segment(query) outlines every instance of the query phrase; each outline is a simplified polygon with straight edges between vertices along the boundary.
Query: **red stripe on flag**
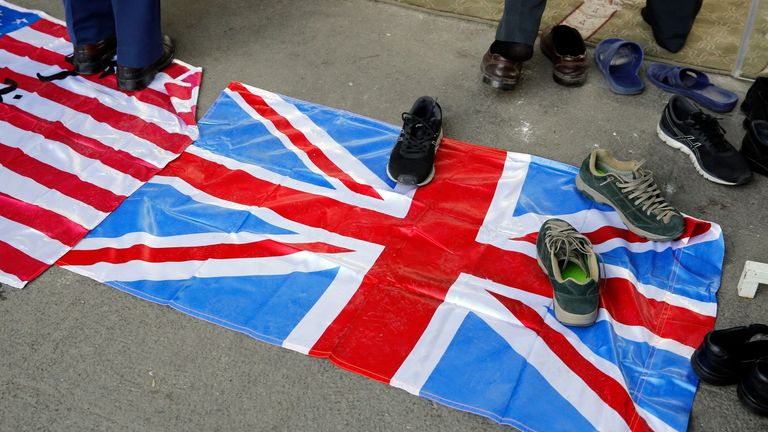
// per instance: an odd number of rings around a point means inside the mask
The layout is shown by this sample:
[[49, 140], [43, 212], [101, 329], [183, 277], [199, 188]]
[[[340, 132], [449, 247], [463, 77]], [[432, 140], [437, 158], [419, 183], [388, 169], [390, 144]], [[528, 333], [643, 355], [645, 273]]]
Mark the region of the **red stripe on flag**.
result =
[[[37, 62], [51, 66], [56, 66], [65, 70], [72, 70], [72, 65], [65, 60], [65, 56], [59, 53], [49, 50], [44, 47], [35, 46], [16, 39], [11, 36], [6, 36], [0, 40], [0, 47], [14, 54], [27, 57]], [[130, 96], [145, 103], [153, 105], [171, 113], [175, 115], [175, 110], [168, 95], [151, 88], [147, 88], [141, 91], [126, 93]], [[109, 75], [103, 78], [98, 74], [90, 75], [79, 75], [80, 77], [94, 83], [104, 86], [113, 90], [123, 92], [123, 90], [119, 89], [115, 75]]]
[[328, 158], [322, 150], [310, 142], [302, 132], [294, 128], [290, 121], [278, 114], [263, 98], [250, 92], [240, 83], [234, 82], [229, 85], [229, 89], [241, 95], [245, 102], [276, 127], [282, 133], [287, 136], [292, 143], [306, 154], [323, 172], [332, 177], [339, 179], [347, 188], [356, 193], [379, 199], [381, 198], [377, 191], [369, 185], [358, 183]]
[[[674, 340], [683, 344], [694, 348], [698, 346], [704, 333], [714, 327], [715, 318], [697, 313], [688, 309], [645, 297], [637, 291], [630, 281], [620, 278], [607, 278], [601, 292], [601, 302], [603, 307], [620, 323], [633, 326], [641, 326], [661, 337]], [[675, 325], [665, 325], [673, 322]]]
[[38, 95], [82, 113], [117, 130], [132, 134], [172, 153], [181, 153], [192, 141], [190, 137], [179, 133], [170, 133], [159, 126], [134, 115], [124, 113], [103, 104], [96, 98], [82, 95], [62, 88], [52, 83], [45, 83], [33, 78], [19, 74], [7, 68], [1, 68], [1, 72], [4, 77], [8, 77], [17, 82], [19, 88]]
[[22, 176], [26, 177], [50, 189], [56, 190], [67, 196], [75, 199], [103, 212], [109, 212], [115, 209], [126, 197], [117, 195], [110, 191], [82, 180], [76, 175], [59, 169], [44, 163], [28, 155], [21, 150], [17, 148], [4, 145], [0, 136], [0, 164]]
[[48, 264], [31, 257], [23, 252], [0, 240], [0, 267], [0, 271], [14, 275], [23, 281], [28, 281], [33, 279], [49, 267]]
[[32, 23], [29, 27], [35, 30], [49, 35], [58, 38], [62, 38], [69, 41], [69, 35], [65, 26], [45, 19], [41, 19]]
[[28, 203], [21, 201], [0, 192], [0, 216], [27, 226], [43, 233], [49, 237], [54, 239], [68, 246], [72, 247], [87, 234], [88, 230], [67, 218], [47, 209]]
[[0, 119], [18, 128], [39, 134], [50, 140], [58, 142], [70, 148], [74, 151], [86, 157], [97, 160], [114, 169], [144, 182], [148, 180], [161, 169], [142, 159], [136, 157], [122, 150], [118, 150], [103, 144], [95, 139], [73, 132], [62, 123], [58, 121], [54, 122], [35, 116], [12, 105], [0, 104]]
[[166, 74], [172, 78], [175, 79], [190, 71], [190, 68], [178, 62], [174, 61], [165, 69], [162, 72]]
[[245, 244], [222, 244], [188, 247], [178, 247], [156, 248], [141, 244], [122, 249], [110, 248], [104, 248], [93, 250], [72, 250], [61, 260], [67, 265], [78, 265], [85, 266], [103, 262], [115, 264], [120, 264], [136, 260], [155, 263], [193, 261], [215, 259], [258, 258], [290, 255], [302, 251], [318, 253], [338, 253], [349, 252], [351, 250], [323, 243], [296, 243], [286, 244], [271, 240], [264, 240]]
[[608, 405], [616, 411], [625, 421], [632, 431], [651, 431], [650, 427], [640, 415], [627, 390], [613, 378], [605, 373], [580, 354], [571, 344], [565, 336], [546, 324], [543, 318], [533, 309], [527, 305], [517, 300], [508, 298], [495, 293], [489, 292], [528, 328], [534, 331], [539, 337], [561, 360], [572, 371]]

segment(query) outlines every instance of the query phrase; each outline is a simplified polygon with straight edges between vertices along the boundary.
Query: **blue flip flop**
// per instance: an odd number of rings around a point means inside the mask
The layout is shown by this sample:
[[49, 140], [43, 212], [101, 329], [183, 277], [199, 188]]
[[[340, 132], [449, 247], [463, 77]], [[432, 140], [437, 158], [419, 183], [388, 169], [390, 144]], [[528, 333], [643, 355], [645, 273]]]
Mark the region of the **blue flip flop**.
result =
[[655, 85], [665, 91], [682, 95], [694, 100], [704, 107], [716, 112], [728, 112], [732, 110], [738, 101], [738, 97], [736, 93], [722, 88], [710, 83], [709, 77], [703, 72], [691, 68], [655, 63], [651, 63], [647, 69], [648, 79]]
[[595, 62], [607, 81], [611, 90], [615, 93], [628, 95], [641, 93], [645, 87], [639, 75], [639, 71], [643, 61], [644, 54], [640, 44], [618, 38], [610, 38], [602, 41], [596, 46], [594, 56]]

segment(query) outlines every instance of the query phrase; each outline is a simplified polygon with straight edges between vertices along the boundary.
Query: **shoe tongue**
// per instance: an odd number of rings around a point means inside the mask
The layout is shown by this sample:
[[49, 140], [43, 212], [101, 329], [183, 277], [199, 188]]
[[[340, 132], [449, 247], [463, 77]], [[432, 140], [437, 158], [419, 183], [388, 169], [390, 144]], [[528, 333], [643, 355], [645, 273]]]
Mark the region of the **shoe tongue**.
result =
[[556, 253], [555, 257], [562, 272], [569, 264], [574, 264], [578, 266], [581, 270], [588, 274], [589, 274], [589, 266], [585, 255], [573, 250], [567, 256], [565, 250], [561, 248]]

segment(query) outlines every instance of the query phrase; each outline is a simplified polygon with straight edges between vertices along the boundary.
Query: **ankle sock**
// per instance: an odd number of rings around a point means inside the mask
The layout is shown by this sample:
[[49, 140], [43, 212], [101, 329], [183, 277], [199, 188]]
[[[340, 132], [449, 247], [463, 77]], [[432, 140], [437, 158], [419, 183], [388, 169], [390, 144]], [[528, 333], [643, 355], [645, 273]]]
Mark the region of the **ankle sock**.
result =
[[493, 54], [497, 54], [513, 61], [526, 61], [531, 59], [533, 55], [533, 46], [528, 44], [495, 40], [490, 47], [490, 52]]

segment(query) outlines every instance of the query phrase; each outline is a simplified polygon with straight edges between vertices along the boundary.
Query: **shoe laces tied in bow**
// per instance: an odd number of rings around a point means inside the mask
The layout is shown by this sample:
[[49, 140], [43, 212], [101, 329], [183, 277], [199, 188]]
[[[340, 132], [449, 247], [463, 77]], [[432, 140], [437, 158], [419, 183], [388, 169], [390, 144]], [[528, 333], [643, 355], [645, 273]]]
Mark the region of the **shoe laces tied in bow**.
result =
[[403, 112], [402, 117], [404, 123], [403, 130], [403, 143], [400, 149], [400, 153], [406, 157], [419, 158], [429, 151], [429, 145], [434, 143], [435, 139], [436, 133], [427, 121], [406, 112]]
[[634, 204], [638, 206], [649, 215], [656, 215], [656, 219], [668, 223], [672, 216], [677, 213], [676, 209], [667, 203], [653, 177], [653, 173], [649, 170], [641, 168], [645, 161], [641, 161], [633, 172], [635, 178], [629, 179], [617, 176], [616, 186], [630, 199], [634, 200]]
[[701, 111], [691, 114], [689, 121], [691, 125], [711, 140], [717, 150], [722, 151], [731, 150], [725, 138], [725, 131], [719, 123], [719, 118], [710, 115]]
[[589, 255], [592, 251], [592, 245], [589, 239], [585, 236], [577, 231], [566, 222], [556, 221], [551, 221], [549, 230], [545, 233], [545, 243], [548, 249], [553, 251], [558, 260], [566, 263], [570, 261], [583, 265], [583, 259], [578, 255]]

